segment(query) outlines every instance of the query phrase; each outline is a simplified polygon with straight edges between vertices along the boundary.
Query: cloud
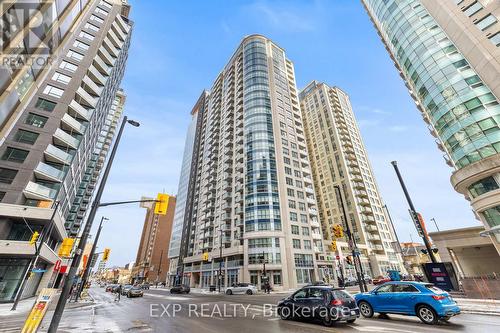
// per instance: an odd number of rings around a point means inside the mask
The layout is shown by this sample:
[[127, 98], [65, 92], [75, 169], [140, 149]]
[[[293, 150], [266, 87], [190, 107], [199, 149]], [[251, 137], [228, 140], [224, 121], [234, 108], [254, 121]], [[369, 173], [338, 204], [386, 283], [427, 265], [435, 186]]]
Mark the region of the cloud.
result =
[[317, 29], [317, 25], [313, 16], [309, 16], [304, 11], [305, 8], [291, 7], [288, 2], [280, 2], [273, 5], [259, 1], [258, 1], [246, 7], [246, 11], [251, 13], [260, 19], [263, 20], [274, 29], [281, 31], [292, 32], [311, 32]]
[[366, 106], [359, 106], [355, 109], [359, 112], [362, 113], [371, 113], [379, 115], [387, 115], [391, 114], [391, 113], [383, 109], [374, 107]]
[[406, 132], [409, 128], [408, 126], [402, 125], [394, 125], [389, 127], [389, 130], [393, 132]]
[[358, 122], [358, 126], [361, 128], [375, 127], [380, 125], [381, 121], [377, 119], [359, 119]]

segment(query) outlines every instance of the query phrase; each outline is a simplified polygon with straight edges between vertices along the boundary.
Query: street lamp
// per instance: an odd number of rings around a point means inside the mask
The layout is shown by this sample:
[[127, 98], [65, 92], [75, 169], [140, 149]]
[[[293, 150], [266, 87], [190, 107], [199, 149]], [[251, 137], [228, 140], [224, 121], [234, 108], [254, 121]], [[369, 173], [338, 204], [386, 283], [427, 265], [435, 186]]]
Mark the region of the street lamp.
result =
[[56, 333], [72, 286], [74, 282], [76, 274], [92, 226], [93, 221], [97, 212], [105, 185], [120, 141], [126, 122], [135, 127], [140, 127], [139, 123], [133, 120], [129, 120], [127, 116], [124, 116], [112, 150], [101, 181], [98, 188], [96, 195], [92, 203], [88, 218], [81, 236], [79, 244], [74, 254], [70, 269], [66, 278], [55, 310], [47, 333]]

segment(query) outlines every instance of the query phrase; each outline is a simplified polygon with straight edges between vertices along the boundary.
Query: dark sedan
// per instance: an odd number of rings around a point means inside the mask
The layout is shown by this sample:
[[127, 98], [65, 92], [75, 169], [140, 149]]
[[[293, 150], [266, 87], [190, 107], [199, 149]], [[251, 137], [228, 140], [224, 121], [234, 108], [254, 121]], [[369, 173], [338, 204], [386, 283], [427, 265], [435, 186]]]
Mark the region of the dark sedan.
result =
[[306, 286], [278, 303], [277, 311], [282, 320], [286, 320], [298, 318], [307, 319], [320, 319], [325, 326], [330, 326], [339, 321], [345, 321], [352, 324], [360, 315], [359, 310], [353, 297], [347, 291], [335, 288], [331, 286]]
[[180, 294], [183, 293], [188, 294], [190, 291], [190, 287], [186, 285], [178, 285], [176, 286], [175, 286], [170, 289], [170, 293], [176, 293]]
[[135, 287], [133, 287], [128, 290], [127, 295], [128, 298], [135, 297], [141, 297], [143, 296], [143, 292], [141, 288]]

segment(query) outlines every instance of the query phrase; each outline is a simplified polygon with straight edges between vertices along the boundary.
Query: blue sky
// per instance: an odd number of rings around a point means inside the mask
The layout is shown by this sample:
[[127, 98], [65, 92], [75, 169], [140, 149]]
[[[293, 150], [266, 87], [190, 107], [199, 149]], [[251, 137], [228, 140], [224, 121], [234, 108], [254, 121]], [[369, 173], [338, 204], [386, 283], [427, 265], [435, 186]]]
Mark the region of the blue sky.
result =
[[[446, 165], [443, 158], [376, 33], [360, 1], [347, 0], [323, 1], [146, 1], [130, 0], [132, 7], [131, 16], [135, 23], [127, 69], [122, 85], [127, 95], [126, 115], [142, 123], [140, 128], [128, 127], [124, 133], [102, 201], [136, 200], [143, 196], [155, 196], [157, 192], [176, 193], [186, 131], [190, 118], [190, 111], [203, 89], [211, 87], [213, 80], [235, 50], [243, 36], [255, 33], [264, 34], [286, 50], [288, 58], [294, 62], [297, 84], [300, 89], [312, 80], [323, 81], [332, 86], [338, 86], [349, 94], [382, 196], [391, 211], [400, 240], [409, 241], [412, 233], [414, 241], [418, 238], [407, 211], [408, 207], [389, 161], [397, 159], [417, 209], [425, 216], [429, 232], [436, 229], [428, 220], [434, 216], [441, 229], [478, 225], [466, 200], [452, 189], [449, 180], [452, 169]], [[142, 229], [145, 211], [136, 204], [99, 209], [98, 216], [105, 215], [110, 219], [101, 234], [100, 250], [107, 246], [112, 249], [109, 265], [122, 265], [134, 261]]]

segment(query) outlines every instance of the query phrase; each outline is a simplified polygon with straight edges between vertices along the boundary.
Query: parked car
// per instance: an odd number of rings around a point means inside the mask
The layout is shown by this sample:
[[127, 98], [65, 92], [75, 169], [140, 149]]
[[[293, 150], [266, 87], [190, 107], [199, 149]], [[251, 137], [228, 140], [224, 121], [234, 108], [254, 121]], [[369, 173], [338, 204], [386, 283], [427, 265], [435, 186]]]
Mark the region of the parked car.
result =
[[364, 277], [365, 283], [370, 284], [374, 283], [373, 282], [373, 280], [370, 275], [366, 274], [364, 274]]
[[170, 289], [170, 293], [183, 293], [188, 294], [190, 291], [190, 287], [186, 285], [178, 285], [171, 288]]
[[362, 316], [369, 318], [376, 312], [383, 314], [391, 313], [415, 316], [419, 317], [421, 321], [427, 324], [435, 324], [440, 320], [447, 321], [453, 316], [460, 314], [460, 309], [457, 304], [448, 293], [428, 283], [408, 281], [392, 281], [384, 284], [369, 292], [354, 295]]
[[115, 284], [108, 284], [105, 289], [106, 292], [113, 292], [113, 289], [118, 286]]
[[150, 289], [150, 284], [148, 283], [143, 283], [139, 285], [140, 288], [144, 290], [149, 289]]
[[122, 287], [121, 291], [121, 295], [127, 295], [127, 292], [134, 286], [130, 285], [126, 285]]
[[392, 280], [388, 277], [384, 276], [379, 276], [373, 279], [373, 284], [375, 285], [379, 285], [390, 281]]
[[345, 290], [328, 286], [307, 286], [300, 289], [290, 296], [280, 301], [277, 306], [277, 312], [281, 319], [286, 320], [297, 318], [308, 319], [320, 319], [325, 326], [330, 326], [339, 321], [345, 321], [352, 324], [360, 315], [360, 313], [354, 298]]
[[136, 297], [143, 297], [143, 290], [141, 288], [135, 287], [133, 287], [129, 289], [126, 295], [127, 295], [127, 298]]
[[357, 279], [352, 277], [348, 277], [348, 278], [344, 280], [344, 287], [354, 286], [358, 284], [358, 283]]
[[236, 283], [229, 287], [227, 288], [225, 292], [227, 295], [238, 294], [245, 294], [249, 295], [256, 294], [257, 292], [257, 288], [255, 285], [247, 283]]

